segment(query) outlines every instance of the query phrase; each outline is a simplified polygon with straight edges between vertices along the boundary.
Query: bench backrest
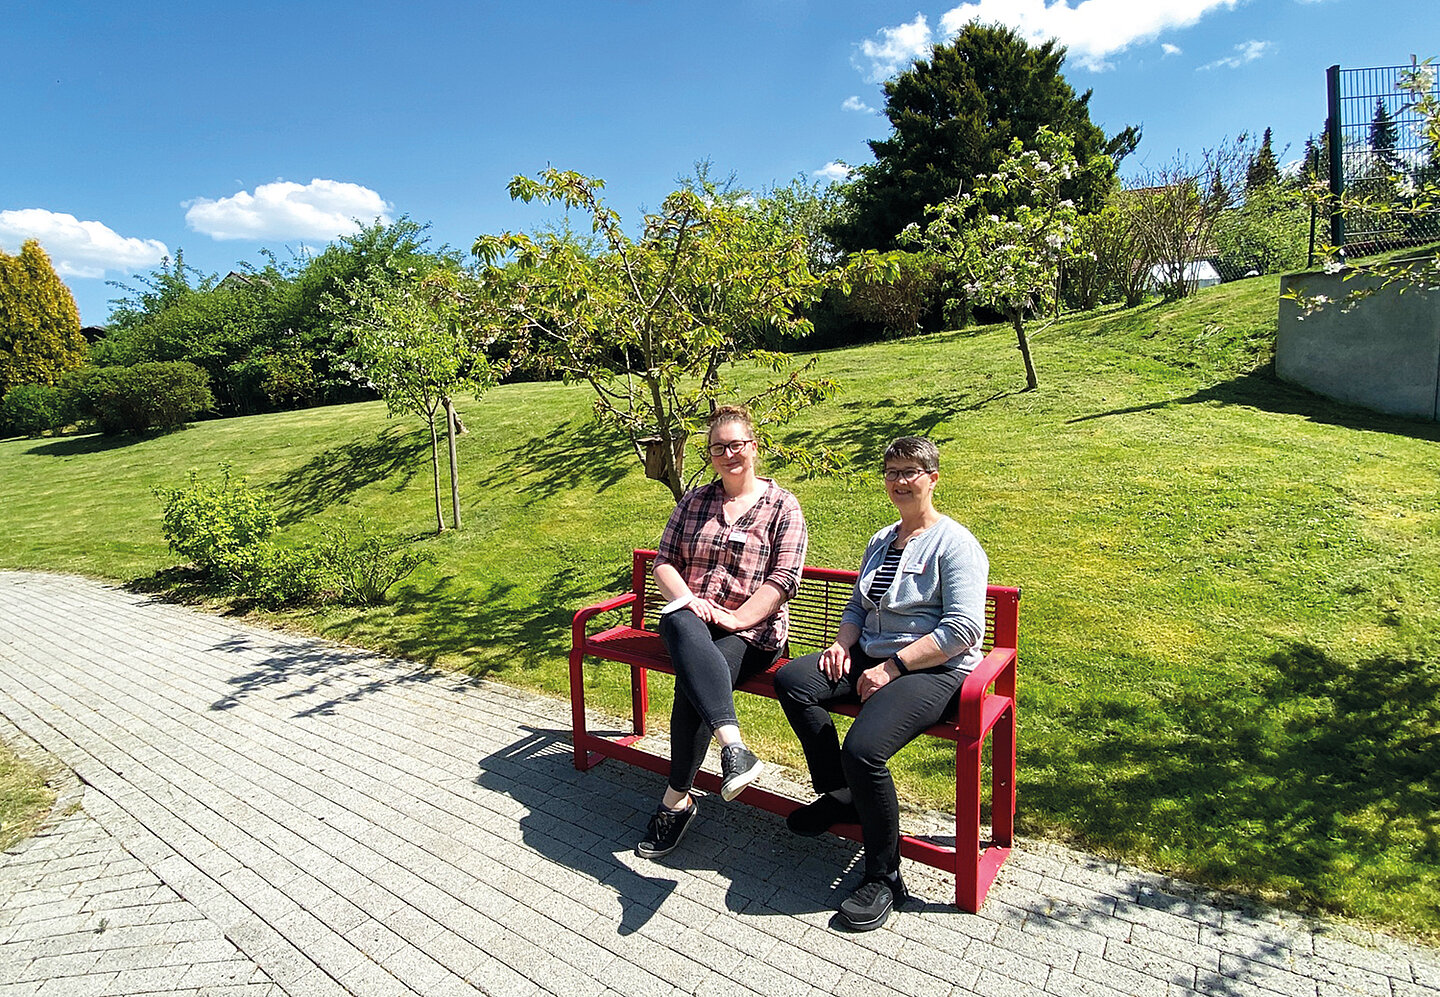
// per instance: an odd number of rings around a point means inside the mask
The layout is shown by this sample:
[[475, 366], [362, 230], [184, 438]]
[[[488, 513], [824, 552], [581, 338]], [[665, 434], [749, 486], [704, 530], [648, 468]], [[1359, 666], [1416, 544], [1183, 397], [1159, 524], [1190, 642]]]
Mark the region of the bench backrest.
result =
[[[803, 571], [799, 591], [789, 604], [789, 657], [820, 650], [828, 646], [837, 632], [841, 615], [852, 594], [858, 571], [807, 567]], [[986, 632], [983, 647], [987, 652], [996, 646], [1017, 648], [1019, 588], [992, 585], [987, 588], [986, 614]], [[637, 597], [632, 606], [631, 627], [646, 630], [647, 608], [662, 607], [664, 602], [653, 580], [652, 565], [657, 552], [650, 549], [637, 549], [633, 553], [632, 588]]]

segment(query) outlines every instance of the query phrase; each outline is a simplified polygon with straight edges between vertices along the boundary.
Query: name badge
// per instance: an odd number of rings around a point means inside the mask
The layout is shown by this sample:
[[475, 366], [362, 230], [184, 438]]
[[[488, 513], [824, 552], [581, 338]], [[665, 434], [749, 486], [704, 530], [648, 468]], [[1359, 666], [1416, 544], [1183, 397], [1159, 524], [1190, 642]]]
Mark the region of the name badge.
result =
[[729, 536], [729, 541], [732, 543], [742, 544], [746, 543], [748, 539], [748, 535], [746, 531], [742, 529], [733, 529]]

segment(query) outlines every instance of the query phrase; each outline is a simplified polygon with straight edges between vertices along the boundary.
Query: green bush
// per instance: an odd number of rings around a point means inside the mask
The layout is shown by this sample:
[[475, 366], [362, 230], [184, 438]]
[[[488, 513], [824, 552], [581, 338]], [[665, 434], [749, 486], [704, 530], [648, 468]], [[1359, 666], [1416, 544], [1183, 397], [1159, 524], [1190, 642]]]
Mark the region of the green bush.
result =
[[49, 385], [39, 384], [23, 384], [11, 388], [0, 401], [0, 427], [9, 432], [35, 436], [68, 422], [68, 406], [65, 393], [59, 389]]
[[318, 602], [330, 587], [330, 574], [316, 544], [288, 548], [264, 539], [237, 551], [232, 562], [236, 579], [234, 587], [241, 593], [269, 606]]
[[335, 524], [326, 528], [319, 549], [320, 558], [342, 601], [364, 605], [377, 605], [383, 603], [390, 588], [421, 565], [434, 562], [433, 552], [412, 550], [405, 540], [373, 534], [363, 522], [355, 528]]
[[150, 429], [173, 429], [182, 426], [201, 412], [211, 409], [214, 403], [206, 373], [194, 364], [182, 361], [138, 363], [131, 367], [108, 367], [92, 368], [76, 381], [78, 404], [83, 412], [94, 419], [100, 431], [106, 434], [138, 433]]
[[255, 573], [253, 548], [267, 539], [276, 529], [277, 515], [270, 498], [249, 488], [244, 478], [232, 479], [228, 465], [222, 465], [222, 479], [218, 482], [201, 481], [197, 472], [191, 470], [186, 487], [155, 490], [162, 503], [162, 526], [164, 537], [172, 550], [196, 565], [214, 580], [233, 588]]
[[411, 550], [407, 540], [375, 534], [362, 522], [355, 526], [338, 524], [325, 527], [320, 544], [285, 546], [271, 542], [279, 517], [268, 495], [250, 488], [244, 478], [232, 478], [229, 465], [222, 465], [220, 481], [202, 481], [193, 470], [185, 486], [154, 491], [162, 503], [162, 532], [172, 551], [194, 564], [221, 588], [273, 605], [317, 602], [329, 598], [360, 605], [382, 605], [390, 588], [421, 565], [435, 561], [432, 552]]

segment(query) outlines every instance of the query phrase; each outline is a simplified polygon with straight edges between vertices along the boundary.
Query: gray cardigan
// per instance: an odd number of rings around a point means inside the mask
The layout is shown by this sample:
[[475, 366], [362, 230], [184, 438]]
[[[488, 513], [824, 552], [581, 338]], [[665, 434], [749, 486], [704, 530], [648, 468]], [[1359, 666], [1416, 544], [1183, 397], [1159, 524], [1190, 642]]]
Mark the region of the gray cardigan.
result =
[[842, 616], [842, 623], [854, 623], [861, 631], [859, 647], [872, 658], [885, 659], [929, 633], [949, 657], [942, 667], [970, 672], [983, 657], [980, 646], [984, 636], [988, 560], [977, 540], [965, 527], [943, 514], [938, 523], [914, 537], [904, 548], [894, 582], [877, 605], [868, 595], [873, 578], [898, 530], [898, 522], [878, 531], [869, 541], [862, 559], [859, 579]]

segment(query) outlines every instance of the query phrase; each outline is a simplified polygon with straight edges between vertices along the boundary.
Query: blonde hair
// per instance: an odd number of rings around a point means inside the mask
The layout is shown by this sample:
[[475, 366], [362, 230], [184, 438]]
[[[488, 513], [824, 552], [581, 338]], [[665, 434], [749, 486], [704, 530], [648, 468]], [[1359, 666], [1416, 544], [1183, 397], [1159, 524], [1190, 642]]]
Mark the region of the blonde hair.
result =
[[708, 417], [707, 442], [713, 439], [713, 432], [717, 427], [734, 422], [741, 423], [750, 437], [755, 438], [754, 422], [750, 411], [744, 405], [723, 405], [714, 410]]

